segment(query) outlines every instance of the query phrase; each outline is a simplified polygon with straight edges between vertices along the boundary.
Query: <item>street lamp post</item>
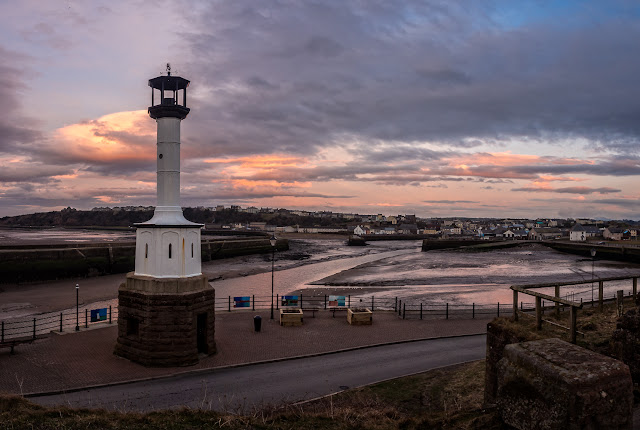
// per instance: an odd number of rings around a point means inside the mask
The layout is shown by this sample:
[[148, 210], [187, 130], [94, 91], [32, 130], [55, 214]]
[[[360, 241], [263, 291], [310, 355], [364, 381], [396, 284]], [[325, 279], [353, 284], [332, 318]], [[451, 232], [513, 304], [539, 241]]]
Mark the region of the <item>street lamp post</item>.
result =
[[596, 250], [592, 248], [590, 251], [590, 253], [592, 257], [592, 284], [591, 289], [592, 294], [592, 298], [591, 303], [593, 308], [594, 304], [594, 264], [596, 252]]
[[274, 318], [274, 266], [275, 252], [275, 248], [277, 241], [277, 240], [274, 233], [270, 238], [270, 242], [272, 250], [272, 254], [271, 287], [271, 320], [275, 319]]
[[75, 331], [79, 331], [79, 284], [76, 284], [75, 288], [76, 290], [76, 324]]

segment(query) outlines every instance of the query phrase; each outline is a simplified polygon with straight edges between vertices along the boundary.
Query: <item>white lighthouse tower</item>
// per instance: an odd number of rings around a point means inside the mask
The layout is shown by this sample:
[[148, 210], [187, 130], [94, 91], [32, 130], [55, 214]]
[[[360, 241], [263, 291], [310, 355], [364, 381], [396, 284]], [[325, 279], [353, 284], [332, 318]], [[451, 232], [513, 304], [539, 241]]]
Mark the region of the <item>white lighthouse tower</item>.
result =
[[[119, 287], [118, 322], [118, 337], [114, 353], [145, 365], [158, 366], [190, 365], [197, 362], [199, 354], [210, 354], [215, 352], [214, 330], [214, 318], [215, 291], [201, 272], [201, 224], [190, 222], [184, 218], [180, 203], [180, 125], [190, 111], [186, 104], [189, 81], [178, 76], [171, 76], [170, 67], [167, 63], [167, 75], [148, 80], [152, 90], [151, 105], [148, 109], [149, 114], [157, 123], [157, 205], [153, 217], [148, 221], [137, 225], [135, 265], [135, 271], [127, 274], [127, 281]], [[155, 104], [157, 93], [159, 97], [159, 103]]]
[[[167, 76], [160, 76], [149, 80], [149, 85], [152, 89], [152, 106], [148, 108], [149, 115], [157, 122], [157, 203], [154, 215], [148, 222], [137, 224], [135, 274], [160, 278], [188, 277], [201, 275], [200, 231], [203, 225], [194, 223], [185, 219], [180, 204], [180, 131], [181, 121], [186, 118], [190, 110], [186, 105], [186, 91], [190, 82], [182, 77], [171, 76], [170, 67], [167, 64]], [[155, 94], [159, 90], [160, 104], [155, 105]]]

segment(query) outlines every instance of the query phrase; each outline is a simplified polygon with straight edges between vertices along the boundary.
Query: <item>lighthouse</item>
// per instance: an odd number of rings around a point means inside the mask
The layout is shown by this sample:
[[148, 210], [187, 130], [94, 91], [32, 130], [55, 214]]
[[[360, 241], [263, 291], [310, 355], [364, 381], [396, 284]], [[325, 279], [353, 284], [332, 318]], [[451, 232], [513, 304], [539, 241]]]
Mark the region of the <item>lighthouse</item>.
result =
[[127, 280], [119, 288], [119, 300], [118, 337], [114, 353], [148, 366], [168, 366], [187, 365], [196, 363], [200, 354], [210, 354], [215, 352], [214, 330], [214, 312], [215, 292], [201, 271], [201, 229], [203, 225], [188, 221], [183, 214], [180, 202], [180, 139], [181, 123], [191, 111], [187, 106], [187, 91], [190, 81], [181, 77], [171, 75], [171, 66], [167, 63], [167, 74], [148, 80], [152, 91], [148, 113], [157, 123], [156, 159], [157, 175], [157, 204], [152, 219], [137, 225], [136, 236], [135, 271], [127, 274]]
[[[149, 80], [149, 85], [152, 89], [152, 104], [148, 109], [148, 114], [157, 122], [157, 205], [153, 217], [148, 221], [137, 225], [135, 274], [160, 278], [201, 276], [200, 231], [203, 225], [185, 220], [180, 203], [180, 133], [181, 123], [191, 111], [186, 105], [187, 88], [190, 82], [182, 77], [172, 76], [168, 64], [166, 76], [160, 76]], [[159, 103], [155, 105], [156, 93], [159, 93]]]

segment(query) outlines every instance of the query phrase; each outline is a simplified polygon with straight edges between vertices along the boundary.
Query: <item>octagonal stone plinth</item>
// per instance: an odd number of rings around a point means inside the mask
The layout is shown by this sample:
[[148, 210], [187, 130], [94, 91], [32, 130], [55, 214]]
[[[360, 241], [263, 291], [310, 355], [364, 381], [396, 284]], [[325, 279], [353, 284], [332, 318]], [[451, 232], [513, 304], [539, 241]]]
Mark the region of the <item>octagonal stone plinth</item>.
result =
[[185, 278], [156, 278], [129, 273], [125, 284], [120, 285], [119, 296], [118, 337], [114, 352], [115, 354], [147, 366], [183, 366], [197, 363], [200, 354], [213, 354], [216, 350], [214, 334], [215, 330], [215, 290], [209, 285], [206, 277], [202, 275]]
[[554, 338], [508, 345], [504, 349], [504, 356], [498, 363], [497, 405], [505, 423], [519, 429], [632, 429], [633, 386], [628, 366], [619, 361]]

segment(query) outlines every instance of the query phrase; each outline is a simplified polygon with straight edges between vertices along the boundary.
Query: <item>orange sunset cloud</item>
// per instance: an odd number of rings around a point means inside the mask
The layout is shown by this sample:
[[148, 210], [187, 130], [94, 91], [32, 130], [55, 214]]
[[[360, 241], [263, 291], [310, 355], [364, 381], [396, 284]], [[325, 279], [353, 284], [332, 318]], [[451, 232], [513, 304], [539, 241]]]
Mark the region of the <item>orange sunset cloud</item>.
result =
[[107, 162], [129, 160], [146, 160], [155, 158], [154, 152], [149, 150], [149, 142], [155, 143], [156, 126], [151, 120], [150, 122], [146, 110], [119, 112], [103, 116], [97, 119], [70, 125], [59, 129], [55, 133], [56, 151], [64, 151], [65, 156], [82, 161], [92, 162], [90, 161]]

